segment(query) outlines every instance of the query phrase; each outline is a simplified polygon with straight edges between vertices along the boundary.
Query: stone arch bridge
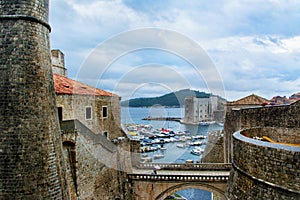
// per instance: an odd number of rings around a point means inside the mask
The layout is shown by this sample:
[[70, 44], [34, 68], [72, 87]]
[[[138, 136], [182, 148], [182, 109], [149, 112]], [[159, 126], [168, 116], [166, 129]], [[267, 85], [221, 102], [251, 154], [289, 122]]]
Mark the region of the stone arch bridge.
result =
[[[227, 163], [214, 163], [212, 164], [208, 163], [186, 164], [167, 164], [150, 163], [146, 164], [142, 164], [130, 174], [128, 174], [128, 180], [132, 187], [134, 193], [137, 200], [147, 200], [145, 199], [162, 200], [168, 196], [180, 190], [192, 188], [204, 190], [212, 192], [216, 198], [214, 199], [227, 199], [225, 196], [226, 187], [230, 172], [231, 164]], [[153, 172], [153, 169], [160, 168], [155, 175]]]

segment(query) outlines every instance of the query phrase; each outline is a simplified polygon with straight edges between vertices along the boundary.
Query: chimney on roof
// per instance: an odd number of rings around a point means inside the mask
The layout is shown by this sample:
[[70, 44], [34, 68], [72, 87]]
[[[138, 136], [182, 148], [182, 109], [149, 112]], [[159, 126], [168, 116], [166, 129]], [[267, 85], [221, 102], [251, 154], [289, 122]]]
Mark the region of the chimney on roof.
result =
[[67, 77], [67, 69], [65, 68], [64, 55], [61, 51], [57, 49], [58, 50], [51, 50], [52, 69], [53, 73], [55, 73], [65, 77]]

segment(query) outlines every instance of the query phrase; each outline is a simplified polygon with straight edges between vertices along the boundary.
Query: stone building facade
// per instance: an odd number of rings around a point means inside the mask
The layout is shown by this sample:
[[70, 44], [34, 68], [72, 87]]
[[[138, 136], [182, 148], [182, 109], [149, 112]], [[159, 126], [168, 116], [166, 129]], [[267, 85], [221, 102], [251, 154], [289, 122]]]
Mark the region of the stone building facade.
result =
[[191, 96], [185, 98], [185, 112], [184, 117], [182, 122], [184, 123], [191, 124], [199, 124], [200, 122], [213, 121], [223, 121], [225, 115], [224, 108], [225, 100], [219, 97], [215, 96], [211, 96], [208, 98], [198, 98]]
[[121, 124], [120, 117], [120, 97], [112, 93], [96, 88], [90, 86], [66, 77], [66, 69], [64, 65], [64, 56], [62, 52], [58, 50], [52, 50], [52, 60], [54, 60], [52, 67], [54, 72], [57, 72], [61, 74], [53, 73], [56, 96], [56, 102], [60, 121], [74, 120], [78, 120], [96, 134], [101, 134], [110, 139], [123, 136], [120, 125]]
[[52, 50], [52, 68], [55, 73], [53, 74], [56, 97], [56, 102], [62, 135], [64, 156], [66, 160], [67, 178], [69, 185], [69, 189], [72, 200], [83, 199], [87, 200], [92, 199], [101, 199], [105, 200], [116, 199], [130, 199], [130, 190], [129, 185], [123, 186], [126, 181], [126, 175], [131, 169], [130, 153], [128, 140], [124, 140], [117, 145], [111, 143], [111, 139], [125, 136], [121, 130], [120, 113], [120, 97], [109, 92], [96, 88], [90, 86], [66, 77], [66, 69], [64, 65], [64, 54], [59, 50]]
[[49, 37], [50, 27], [48, 24], [48, 0], [28, 0], [24, 1], [16, 0], [0, 0], [0, 7], [0, 109], [0, 199], [69, 199], [69, 194], [66, 179], [65, 163], [63, 158], [62, 144], [57, 113], [51, 64]]

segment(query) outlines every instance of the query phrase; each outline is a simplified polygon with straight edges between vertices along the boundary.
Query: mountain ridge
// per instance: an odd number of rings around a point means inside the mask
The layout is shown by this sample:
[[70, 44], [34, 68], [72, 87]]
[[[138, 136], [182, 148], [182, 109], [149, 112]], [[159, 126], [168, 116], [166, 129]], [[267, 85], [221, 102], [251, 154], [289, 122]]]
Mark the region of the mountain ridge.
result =
[[198, 98], [209, 98], [210, 96], [214, 96], [213, 94], [204, 92], [200, 92], [195, 90], [185, 89], [183, 89], [178, 91], [169, 93], [161, 96], [155, 97], [148, 97], [136, 98], [124, 101], [121, 102], [121, 106], [128, 107], [149, 107], [153, 106], [158, 105], [166, 107], [183, 107], [184, 105], [184, 99], [188, 96], [194, 96]]

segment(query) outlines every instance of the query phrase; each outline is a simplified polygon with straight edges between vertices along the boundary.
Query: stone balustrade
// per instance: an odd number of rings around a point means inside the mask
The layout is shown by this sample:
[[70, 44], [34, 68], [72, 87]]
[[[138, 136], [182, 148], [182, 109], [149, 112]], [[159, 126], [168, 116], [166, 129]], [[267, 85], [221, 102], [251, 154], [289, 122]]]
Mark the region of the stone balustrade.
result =
[[160, 181], [174, 181], [197, 182], [201, 181], [210, 182], [227, 182], [229, 178], [229, 176], [227, 175], [173, 175], [155, 174], [128, 174], [128, 179], [133, 180], [137, 180]]
[[140, 163], [139, 166], [139, 168], [148, 169], [153, 169], [159, 167], [160, 169], [171, 170], [203, 170], [222, 171], [230, 171], [232, 167], [232, 164], [230, 163], [188, 163], [184, 164], [168, 163]]

